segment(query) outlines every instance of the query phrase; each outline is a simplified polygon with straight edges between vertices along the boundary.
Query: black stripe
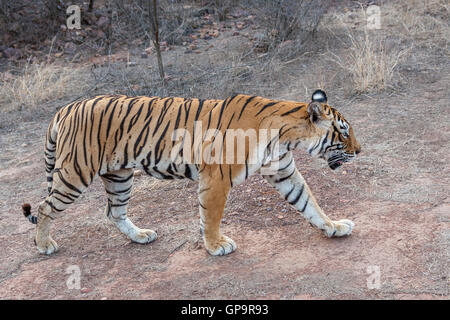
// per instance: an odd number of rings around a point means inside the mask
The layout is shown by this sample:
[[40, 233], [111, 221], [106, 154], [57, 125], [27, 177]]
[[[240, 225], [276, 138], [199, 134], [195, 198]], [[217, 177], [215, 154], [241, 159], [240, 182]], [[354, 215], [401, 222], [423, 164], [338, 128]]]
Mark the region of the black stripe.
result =
[[293, 185], [291, 189], [288, 193], [288, 194], [285, 195], [285, 200], [287, 200], [288, 199], [290, 195], [293, 191], [295, 189], [295, 185]]
[[68, 182], [63, 178], [62, 173], [58, 170], [59, 171], [55, 171], [57, 172], [60, 179], [63, 184], [70, 189], [80, 194], [83, 193], [80, 190], [70, 183]]
[[292, 164], [293, 160], [293, 158], [291, 158], [290, 162], [284, 167], [278, 170], [278, 171], [282, 171], [286, 169]]
[[273, 106], [278, 103], [276, 100], [275, 102], [271, 102], [263, 106], [261, 109], [256, 115], [257, 116], [265, 110], [265, 109], [270, 107]]
[[117, 183], [124, 183], [129, 181], [133, 176], [133, 174], [129, 175], [129, 176], [124, 178], [113, 174], [104, 174], [106, 175], [102, 175], [101, 177], [109, 181]]
[[187, 178], [192, 180], [192, 175], [191, 170], [189, 165], [186, 165], [185, 168], [184, 176]]
[[199, 106], [198, 106], [195, 118], [195, 121], [197, 121], [200, 115], [204, 102], [204, 100], [199, 100]]
[[276, 180], [275, 183], [280, 183], [288, 179], [295, 173], [295, 169], [294, 169], [291, 174], [290, 174], [287, 176]]
[[132, 187], [132, 184], [131, 186], [125, 189], [116, 191], [109, 191], [105, 186], [105, 190], [108, 194], [115, 195], [120, 195], [118, 196], [125, 194], [126, 194], [131, 191]]
[[309, 198], [308, 198], [305, 203], [303, 207], [300, 211], [303, 213], [305, 210], [309, 200]]
[[290, 204], [295, 206], [300, 199], [303, 193], [304, 187], [304, 185], [302, 185], [301, 190], [300, 188], [299, 193], [294, 200], [289, 202]]
[[247, 99], [247, 100], [243, 106], [239, 115], [238, 120], [240, 119], [244, 111], [247, 106], [252, 100], [256, 98], [256, 96], [251, 96], [251, 97]]
[[285, 116], [290, 114], [296, 112], [301, 109], [301, 106], [297, 106], [299, 107], [296, 107], [282, 114], [281, 115], [281, 116]]

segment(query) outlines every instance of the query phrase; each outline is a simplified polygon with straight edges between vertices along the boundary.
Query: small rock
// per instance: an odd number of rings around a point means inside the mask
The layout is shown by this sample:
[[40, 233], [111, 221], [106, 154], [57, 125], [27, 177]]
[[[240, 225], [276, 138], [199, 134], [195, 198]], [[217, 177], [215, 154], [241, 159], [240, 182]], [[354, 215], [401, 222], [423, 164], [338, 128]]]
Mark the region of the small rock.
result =
[[236, 24], [236, 28], [239, 30], [241, 30], [245, 27], [245, 23], [240, 21], [241, 22], [237, 22]]
[[85, 288], [85, 287], [81, 289], [80, 292], [84, 294], [87, 293], [91, 292], [92, 290], [93, 289]]
[[8, 48], [6, 48], [3, 52], [6, 58], [11, 59], [16, 58], [20, 58], [22, 56], [22, 52], [20, 50], [10, 47]]
[[279, 219], [283, 219], [285, 217], [281, 215], [278, 215], [277, 218]]
[[107, 297], [103, 297], [99, 300], [107, 300], [108, 298]]
[[146, 59], [148, 58], [148, 54], [146, 52], [142, 52], [141, 54], [141, 58]]
[[109, 23], [109, 19], [107, 17], [103, 16], [101, 16], [97, 22], [98, 27], [103, 29], [107, 29], [105, 28], [107, 27]]
[[75, 43], [71, 42], [67, 42], [66, 44], [65, 42], [64, 48], [64, 52], [69, 53], [67, 54], [71, 54], [75, 53], [76, 49], [77, 49], [77, 45]]
[[141, 171], [143, 170], [135, 170], [134, 173], [135, 178], [137, 176], [141, 176], [143, 172]]
[[97, 30], [96, 32], [96, 36], [99, 38], [103, 38], [105, 37], [105, 33], [101, 30]]

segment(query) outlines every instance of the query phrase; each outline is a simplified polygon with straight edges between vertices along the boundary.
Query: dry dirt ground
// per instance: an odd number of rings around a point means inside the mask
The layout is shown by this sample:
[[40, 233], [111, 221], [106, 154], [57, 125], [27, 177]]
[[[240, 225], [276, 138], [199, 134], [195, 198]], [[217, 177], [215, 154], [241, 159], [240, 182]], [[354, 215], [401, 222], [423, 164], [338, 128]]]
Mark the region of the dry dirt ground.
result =
[[[53, 256], [40, 255], [33, 244], [34, 228], [21, 214], [22, 202], [30, 202], [35, 210], [46, 194], [43, 148], [46, 127], [52, 115], [22, 123], [16, 129], [0, 128], [0, 299], [311, 299], [449, 299], [450, 188], [450, 115], [448, 111], [450, 74], [448, 61], [443, 60], [439, 74], [423, 70], [411, 73], [409, 80], [414, 84], [400, 94], [385, 94], [333, 101], [333, 94], [329, 92], [329, 101], [337, 107], [351, 123], [362, 146], [362, 152], [356, 160], [333, 172], [319, 159], [312, 159], [300, 151], [296, 153], [296, 163], [325, 212], [333, 219], [350, 218], [357, 224], [351, 237], [329, 239], [313, 228], [259, 176], [255, 175], [231, 191], [223, 221], [223, 232], [234, 239], [238, 246], [237, 251], [226, 257], [212, 257], [204, 250], [199, 231], [198, 216], [197, 183], [186, 181], [159, 181], [144, 175], [136, 176], [133, 196], [129, 208], [129, 216], [139, 227], [150, 227], [158, 231], [158, 240], [148, 245], [135, 244], [126, 239], [105, 217], [106, 194], [98, 178], [85, 194], [53, 223], [53, 236], [61, 250]], [[66, 271], [74, 265], [79, 267], [81, 274], [81, 289], [69, 289], [67, 284], [70, 274]], [[298, 99], [305, 88], [291, 89], [278, 95], [287, 99]]]
[[[77, 203], [69, 208], [54, 223], [53, 234], [60, 246], [60, 252], [51, 256], [39, 255], [33, 243], [34, 228], [22, 215], [20, 207], [25, 200], [31, 202], [35, 208], [45, 195], [46, 188], [42, 152], [43, 139], [46, 125], [39, 122], [23, 123], [18, 130], [1, 133], [0, 174], [0, 243], [0, 298], [37, 299], [201, 299], [205, 298], [224, 299], [445, 299], [449, 298], [449, 268], [450, 170], [449, 166], [450, 122], [448, 110], [448, 76], [443, 76], [426, 90], [412, 90], [406, 95], [384, 95], [376, 99], [365, 97], [351, 101], [339, 108], [352, 124], [364, 150], [356, 161], [335, 172], [328, 169], [325, 164], [298, 151], [295, 161], [327, 214], [334, 219], [349, 218], [357, 224], [354, 233], [348, 238], [329, 239], [313, 228], [259, 176], [254, 176], [240, 186], [235, 187], [230, 195], [223, 223], [223, 231], [238, 243], [237, 251], [226, 257], [212, 257], [204, 250], [199, 233], [196, 183], [185, 181], [158, 181], [146, 176], [137, 176], [129, 215], [138, 226], [156, 228], [160, 237], [153, 244], [144, 245], [132, 243], [121, 235], [107, 220], [103, 214], [106, 198], [100, 181], [96, 181]], [[69, 289], [66, 284], [69, 277], [66, 269], [76, 264], [81, 270], [81, 290]], [[378, 288], [373, 288], [376, 282], [377, 269], [380, 275]]]

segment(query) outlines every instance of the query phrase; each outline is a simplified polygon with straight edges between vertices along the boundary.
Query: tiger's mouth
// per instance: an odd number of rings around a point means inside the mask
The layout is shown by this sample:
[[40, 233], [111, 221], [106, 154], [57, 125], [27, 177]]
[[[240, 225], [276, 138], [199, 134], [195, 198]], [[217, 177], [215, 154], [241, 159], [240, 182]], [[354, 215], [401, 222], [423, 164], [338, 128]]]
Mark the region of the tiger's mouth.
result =
[[329, 161], [328, 163], [329, 167], [333, 170], [335, 170], [341, 166], [344, 162], [345, 161], [337, 161], [331, 162]]
[[329, 167], [333, 170], [335, 170], [344, 164], [344, 163], [349, 162], [356, 156], [352, 155], [348, 155], [344, 153], [345, 154], [337, 154], [333, 155], [327, 160]]

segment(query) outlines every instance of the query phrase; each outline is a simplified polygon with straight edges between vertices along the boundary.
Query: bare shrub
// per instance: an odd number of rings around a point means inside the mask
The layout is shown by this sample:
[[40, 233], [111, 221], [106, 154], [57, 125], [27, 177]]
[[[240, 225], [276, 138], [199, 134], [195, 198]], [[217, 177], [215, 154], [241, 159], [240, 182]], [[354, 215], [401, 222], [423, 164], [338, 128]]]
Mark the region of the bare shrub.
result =
[[[151, 28], [148, 6], [148, 0], [114, 0], [109, 3], [114, 14], [112, 23], [113, 31], [113, 39], [125, 41], [131, 37], [133, 40], [137, 38], [146, 38], [151, 42], [152, 36], [149, 31]], [[189, 4], [184, 4], [180, 1], [160, 0], [157, 7], [159, 19], [160, 38], [170, 44], [181, 44], [184, 36], [192, 32], [196, 25], [192, 18], [195, 8]]]
[[[258, 22], [264, 30], [265, 36], [264, 41], [268, 52], [279, 47], [283, 42], [290, 41], [295, 45], [290, 47], [290, 54], [287, 56], [290, 57], [305, 49], [305, 44], [314, 34], [327, 7], [324, 1], [319, 0], [315, 1], [303, 0], [269, 0], [265, 1], [249, 0], [249, 7], [254, 8], [258, 17]], [[264, 48], [264, 43], [258, 45]]]
[[408, 49], [401, 50], [396, 46], [392, 46], [391, 49], [387, 49], [384, 40], [378, 39], [366, 30], [362, 35], [354, 33], [349, 33], [348, 38], [350, 41], [350, 45], [345, 55], [338, 55], [330, 51], [331, 60], [344, 70], [349, 73], [351, 77], [353, 90], [359, 93], [363, 93], [383, 91], [387, 88], [395, 86], [395, 72], [400, 62], [405, 59]]
[[444, 0], [427, 0], [425, 1], [412, 0], [404, 2], [402, 6], [399, 6], [393, 10], [389, 7], [386, 8], [386, 13], [384, 17], [384, 22], [388, 27], [386, 31], [408, 41], [410, 41], [416, 46], [426, 48], [431, 48], [435, 50], [444, 50], [445, 53], [449, 54], [450, 28], [449, 22], [450, 16], [450, 5], [448, 1]]
[[10, 1], [0, 0], [0, 45], [7, 45], [20, 42], [28, 44], [41, 45], [43, 41], [48, 38], [52, 38], [58, 31], [61, 24], [65, 23], [65, 4], [60, 0], [38, 0], [34, 1], [20, 0]]
[[[387, 32], [376, 30], [369, 30], [366, 23], [367, 19], [365, 10], [361, 6], [361, 10], [347, 14], [335, 14], [333, 18], [338, 21], [334, 21], [327, 27], [330, 33], [333, 33], [336, 39], [342, 38], [340, 47], [345, 48], [336, 53], [332, 50], [328, 50], [328, 60], [337, 65], [344, 73], [349, 75], [351, 81], [348, 83], [351, 87], [350, 91], [360, 93], [379, 92], [389, 88], [395, 88], [401, 79], [397, 71], [400, 64], [406, 59], [411, 48], [410, 46], [401, 44], [401, 39], [396, 36], [392, 36]], [[347, 21], [349, 17], [352, 17], [352, 22]], [[338, 30], [339, 34], [334, 33], [336, 29]]]

